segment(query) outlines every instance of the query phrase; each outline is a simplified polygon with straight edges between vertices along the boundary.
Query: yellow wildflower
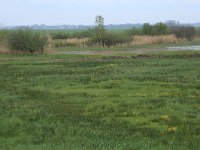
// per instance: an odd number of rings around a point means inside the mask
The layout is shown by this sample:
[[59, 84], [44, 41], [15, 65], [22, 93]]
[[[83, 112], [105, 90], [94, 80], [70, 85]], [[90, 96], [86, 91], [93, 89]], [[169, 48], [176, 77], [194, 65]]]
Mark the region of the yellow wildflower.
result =
[[169, 121], [170, 120], [168, 115], [165, 115], [160, 117], [165, 121]]
[[177, 125], [176, 127], [172, 127], [168, 128], [169, 133], [170, 132], [174, 132], [178, 129]]

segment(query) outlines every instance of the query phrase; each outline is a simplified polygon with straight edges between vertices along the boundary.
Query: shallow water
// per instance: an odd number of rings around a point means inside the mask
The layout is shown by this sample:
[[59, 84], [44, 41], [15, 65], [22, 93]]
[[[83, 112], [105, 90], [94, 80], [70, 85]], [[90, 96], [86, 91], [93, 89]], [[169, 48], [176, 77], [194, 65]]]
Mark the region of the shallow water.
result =
[[200, 51], [200, 46], [177, 46], [175, 47], [171, 47], [159, 48], [145, 49], [141, 49], [125, 50], [116, 50], [118, 51], [113, 50], [101, 51], [91, 50], [75, 51], [53, 51], [53, 53], [58, 54], [68, 54], [85, 55], [108, 55], [115, 54], [132, 53], [144, 53], [152, 51], [189, 51], [187, 50], [196, 51]]
[[180, 46], [178, 47], [167, 47], [167, 50], [178, 51], [176, 50], [180, 51], [191, 50], [200, 50], [200, 46]]

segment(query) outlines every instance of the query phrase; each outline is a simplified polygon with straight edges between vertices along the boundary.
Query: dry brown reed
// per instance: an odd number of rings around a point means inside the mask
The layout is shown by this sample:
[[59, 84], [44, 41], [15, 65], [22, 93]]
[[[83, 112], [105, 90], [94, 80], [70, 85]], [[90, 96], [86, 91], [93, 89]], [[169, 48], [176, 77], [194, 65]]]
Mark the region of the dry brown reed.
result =
[[55, 40], [54, 40], [53, 44], [55, 45], [53, 46], [60, 47], [87, 47], [87, 43], [89, 40], [89, 38], [85, 38], [81, 39], [77, 38], [68, 38], [70, 39]]
[[[117, 44], [110, 47], [125, 47], [140, 46], [145, 45], [162, 44], [166, 44], [177, 43], [179, 41], [176, 37], [175, 35], [159, 35], [153, 36], [141, 35], [137, 35], [132, 37], [131, 36], [132, 40], [130, 43]], [[77, 38], [68, 38], [70, 39], [55, 40], [53, 41], [53, 45], [56, 47], [86, 47], [90, 46], [88, 44], [89, 38], [85, 38], [81, 39]], [[101, 47], [100, 45], [96, 45], [97, 47]]]
[[140, 36], [142, 35], [136, 35], [138, 36], [133, 36], [133, 38], [132, 42], [129, 43], [129, 46], [136, 46], [147, 45], [156, 44], [171, 43], [177, 43], [178, 41], [178, 40], [175, 35], [160, 35], [152, 36], [144, 35]]

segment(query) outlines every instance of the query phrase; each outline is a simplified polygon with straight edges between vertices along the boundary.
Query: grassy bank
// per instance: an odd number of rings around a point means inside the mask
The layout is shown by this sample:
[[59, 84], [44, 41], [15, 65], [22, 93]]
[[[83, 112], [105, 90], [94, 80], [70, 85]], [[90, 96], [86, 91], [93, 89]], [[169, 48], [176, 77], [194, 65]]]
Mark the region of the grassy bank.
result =
[[170, 52], [164, 53], [146, 54], [129, 56], [95, 56], [63, 55], [0, 55], [0, 68], [1, 72], [0, 79], [0, 146], [3, 149], [96, 149], [200, 149], [199, 143], [200, 139], [200, 91], [200, 52]]

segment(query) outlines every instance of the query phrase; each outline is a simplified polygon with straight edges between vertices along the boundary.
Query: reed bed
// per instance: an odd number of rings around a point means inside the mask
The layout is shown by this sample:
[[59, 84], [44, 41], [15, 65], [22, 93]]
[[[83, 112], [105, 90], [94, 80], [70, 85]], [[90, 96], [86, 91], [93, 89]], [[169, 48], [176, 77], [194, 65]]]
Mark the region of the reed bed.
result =
[[56, 40], [53, 41], [53, 45], [57, 47], [87, 47], [87, 43], [89, 40], [89, 38], [81, 38], [83, 39], [75, 38], [70, 38], [68, 39], [64, 39], [60, 40], [62, 39]]
[[131, 43], [129, 43], [129, 46], [135, 46], [146, 45], [157, 44], [168, 43], [172, 44], [170, 43], [177, 43], [178, 41], [178, 40], [175, 35], [159, 35], [153, 36], [141, 35], [143, 36], [139, 35], [134, 36], [132, 37], [133, 39]]
[[[122, 43], [113, 45], [110, 47], [126, 47], [139, 46], [144, 45], [161, 44], [171, 44], [179, 42], [175, 35], [160, 35], [152, 36], [140, 35], [136, 35], [136, 36], [129, 37], [132, 38], [131, 42], [127, 43]], [[62, 39], [56, 40], [53, 41], [53, 45], [56, 47], [87, 47], [91, 46], [89, 40], [91, 39], [87, 38], [81, 38], [83, 39], [75, 38], [70, 38], [66, 39]], [[100, 47], [100, 45], [96, 45], [94, 46]]]

